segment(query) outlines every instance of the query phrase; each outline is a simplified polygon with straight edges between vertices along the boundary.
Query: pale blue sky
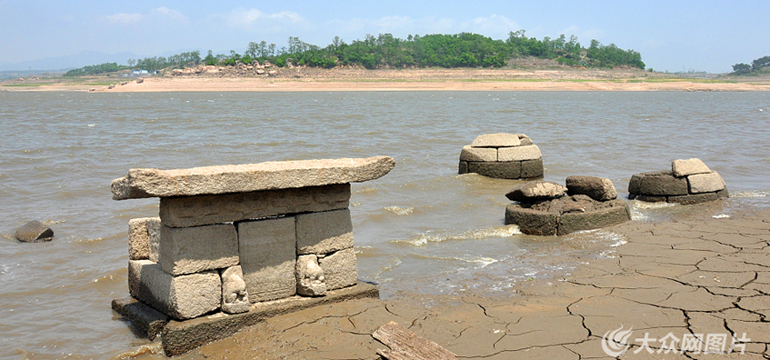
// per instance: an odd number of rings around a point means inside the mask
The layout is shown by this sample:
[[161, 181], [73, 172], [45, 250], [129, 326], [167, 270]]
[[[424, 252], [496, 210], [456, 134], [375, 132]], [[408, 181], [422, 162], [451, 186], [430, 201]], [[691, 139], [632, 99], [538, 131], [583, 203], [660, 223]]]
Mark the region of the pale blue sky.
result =
[[224, 1], [74, 1], [0, 0], [0, 62], [13, 63], [76, 54], [82, 51], [95, 51], [107, 53], [132, 52], [141, 56], [154, 56], [196, 49], [241, 53], [250, 41], [268, 41], [284, 47], [289, 36], [296, 36], [308, 43], [325, 46], [337, 35], [347, 42], [386, 32], [402, 38], [414, 34], [473, 32], [503, 40], [510, 31], [525, 29], [529, 37], [576, 35], [582, 45], [587, 46], [594, 38], [605, 44], [614, 43], [622, 48], [639, 51], [648, 68], [673, 71], [690, 70], [728, 72], [733, 64], [752, 60], [770, 54], [770, 1], [641, 1], [629, 2], [607, 1], [405, 1], [401, 0], [379, 1]]

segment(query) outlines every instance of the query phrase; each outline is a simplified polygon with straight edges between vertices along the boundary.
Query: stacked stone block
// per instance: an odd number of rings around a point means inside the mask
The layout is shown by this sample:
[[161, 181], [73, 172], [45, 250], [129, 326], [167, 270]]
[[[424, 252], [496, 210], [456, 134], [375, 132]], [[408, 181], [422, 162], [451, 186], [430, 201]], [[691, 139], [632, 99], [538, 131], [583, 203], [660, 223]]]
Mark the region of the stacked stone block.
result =
[[350, 182], [376, 179], [388, 173], [395, 164], [391, 157], [285, 162], [176, 170], [132, 169], [128, 176], [113, 181], [113, 199], [121, 199], [154, 196], [160, 197], [160, 218], [132, 219], [129, 223], [129, 291], [132, 297], [177, 320], [189, 319], [220, 310], [231, 314], [247, 312], [251, 304], [296, 296], [324, 296], [326, 292], [355, 285], [357, 281], [356, 257], [353, 248], [352, 224], [349, 210]]
[[464, 146], [460, 155], [459, 174], [474, 173], [493, 178], [515, 179], [538, 178], [543, 176], [543, 166], [542, 155], [537, 145], [533, 143], [531, 139], [524, 134], [514, 134], [499, 133], [481, 135], [476, 138], [471, 145]]
[[725, 182], [719, 174], [710, 170], [707, 165], [697, 158], [683, 160], [676, 160], [672, 162], [672, 170], [634, 174], [629, 183], [629, 198], [649, 202], [669, 202], [687, 205], [711, 201], [729, 197]]
[[566, 181], [566, 187], [556, 183], [541, 181], [527, 183], [516, 187], [505, 196], [516, 203], [506, 206], [505, 224], [517, 224], [523, 233], [531, 235], [564, 235], [578, 231], [596, 229], [611, 226], [630, 220], [630, 210], [626, 202], [618, 199], [616, 189], [610, 180], [606, 178], [585, 176], [569, 176]]

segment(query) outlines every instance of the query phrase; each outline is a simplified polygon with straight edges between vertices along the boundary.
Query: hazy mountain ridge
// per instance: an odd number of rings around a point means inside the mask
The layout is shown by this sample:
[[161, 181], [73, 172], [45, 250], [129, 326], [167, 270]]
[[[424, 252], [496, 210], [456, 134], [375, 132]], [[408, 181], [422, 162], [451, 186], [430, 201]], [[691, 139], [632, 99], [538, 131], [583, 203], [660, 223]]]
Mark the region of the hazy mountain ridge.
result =
[[111, 54], [93, 51], [83, 51], [77, 54], [55, 57], [51, 57], [15, 63], [0, 62], [0, 71], [22, 72], [26, 72], [30, 70], [38, 72], [45, 71], [56, 72], [60, 71], [63, 72], [70, 69], [77, 68], [89, 65], [113, 62], [121, 64], [125, 64], [128, 58], [139, 58], [142, 56], [129, 52], [123, 52]]

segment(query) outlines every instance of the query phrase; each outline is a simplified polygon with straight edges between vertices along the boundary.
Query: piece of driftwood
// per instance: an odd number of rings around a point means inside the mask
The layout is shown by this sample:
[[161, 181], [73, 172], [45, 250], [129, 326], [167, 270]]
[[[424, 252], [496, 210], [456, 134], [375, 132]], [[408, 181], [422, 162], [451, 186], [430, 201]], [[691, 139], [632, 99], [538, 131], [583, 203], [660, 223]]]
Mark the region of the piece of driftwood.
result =
[[417, 335], [400, 325], [392, 321], [387, 324], [383, 325], [371, 334], [374, 338], [390, 348], [391, 349], [378, 349], [376, 353], [386, 359], [393, 360], [456, 360], [456, 355], [433, 342]]

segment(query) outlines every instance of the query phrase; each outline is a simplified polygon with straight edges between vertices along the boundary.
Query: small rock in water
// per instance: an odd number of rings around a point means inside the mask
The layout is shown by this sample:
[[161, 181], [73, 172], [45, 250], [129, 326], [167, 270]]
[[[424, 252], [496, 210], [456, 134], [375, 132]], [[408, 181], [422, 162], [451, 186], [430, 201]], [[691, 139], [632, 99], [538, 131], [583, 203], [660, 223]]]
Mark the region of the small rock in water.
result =
[[40, 222], [35, 220], [33, 220], [25, 224], [16, 230], [15, 237], [18, 241], [31, 243], [51, 241], [53, 238], [54, 234], [53, 230]]

